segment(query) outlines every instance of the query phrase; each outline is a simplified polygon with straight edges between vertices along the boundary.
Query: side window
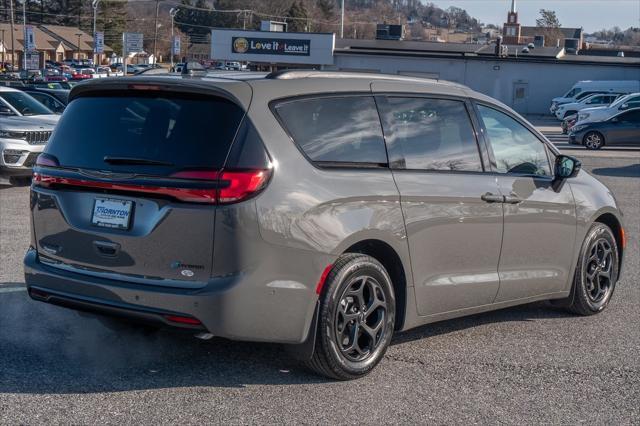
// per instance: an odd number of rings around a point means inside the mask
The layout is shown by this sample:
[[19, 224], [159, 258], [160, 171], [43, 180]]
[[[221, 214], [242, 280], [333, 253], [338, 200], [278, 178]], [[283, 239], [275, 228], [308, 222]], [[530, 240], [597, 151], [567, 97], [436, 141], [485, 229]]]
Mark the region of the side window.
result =
[[514, 119], [507, 115], [494, 109], [480, 105], [478, 105], [480, 116], [486, 129], [488, 139], [494, 154], [498, 173], [513, 173], [544, 176], [550, 176], [551, 174], [549, 162], [544, 144], [526, 128]]
[[621, 114], [620, 113], [619, 120], [620, 122], [633, 123], [640, 123], [640, 110], [634, 110]]
[[586, 104], [598, 104], [603, 103], [603, 96], [596, 96], [589, 98], [586, 102]]
[[379, 118], [373, 96], [346, 96], [344, 97], [328, 97], [289, 101], [276, 105], [275, 110], [294, 141], [313, 162], [347, 163], [388, 164]]
[[459, 171], [483, 171], [477, 143], [464, 102], [452, 100], [400, 97], [380, 97], [379, 106], [388, 148], [391, 166], [398, 169]]

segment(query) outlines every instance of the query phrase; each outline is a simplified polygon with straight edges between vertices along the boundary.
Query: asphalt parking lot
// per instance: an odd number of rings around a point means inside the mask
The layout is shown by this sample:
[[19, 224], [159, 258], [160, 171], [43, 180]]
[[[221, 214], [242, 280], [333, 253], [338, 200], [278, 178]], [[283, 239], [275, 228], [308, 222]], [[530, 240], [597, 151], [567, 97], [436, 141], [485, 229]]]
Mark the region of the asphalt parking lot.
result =
[[186, 335], [161, 332], [150, 334], [140, 330], [113, 331], [94, 319], [82, 317], [75, 312], [29, 300], [23, 286], [22, 257], [28, 245], [28, 187], [0, 187], [0, 423], [309, 423], [557, 423], [638, 424], [640, 420], [640, 211], [640, 150], [592, 152], [575, 149], [569, 151], [583, 160], [583, 167], [610, 186], [624, 210], [629, 241], [624, 274], [605, 313], [589, 318], [573, 316], [539, 303], [430, 325], [397, 335], [383, 362], [369, 377], [353, 382], [331, 382], [312, 375], [291, 360], [278, 345], [242, 343], [218, 339], [200, 341]]

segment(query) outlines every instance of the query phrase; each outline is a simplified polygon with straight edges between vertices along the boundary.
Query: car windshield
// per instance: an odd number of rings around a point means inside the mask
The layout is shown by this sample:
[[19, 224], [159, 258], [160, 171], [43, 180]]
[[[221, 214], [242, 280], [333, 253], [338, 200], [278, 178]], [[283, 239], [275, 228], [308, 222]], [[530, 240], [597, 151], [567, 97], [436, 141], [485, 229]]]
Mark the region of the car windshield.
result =
[[581, 92], [581, 88], [572, 88], [566, 95], [565, 93], [565, 98], [572, 98], [576, 96], [577, 94]]
[[18, 111], [22, 115], [27, 116], [51, 114], [55, 114], [53, 112], [28, 94], [21, 92], [0, 92], [0, 97]]

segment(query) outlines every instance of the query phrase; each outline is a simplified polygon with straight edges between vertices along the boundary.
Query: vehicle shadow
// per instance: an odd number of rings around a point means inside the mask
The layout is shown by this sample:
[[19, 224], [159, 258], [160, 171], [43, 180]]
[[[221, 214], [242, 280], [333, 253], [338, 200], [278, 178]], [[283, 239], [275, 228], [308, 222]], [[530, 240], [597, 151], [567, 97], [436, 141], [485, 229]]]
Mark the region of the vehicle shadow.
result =
[[603, 176], [620, 177], [640, 177], [640, 163], [621, 167], [614, 167], [596, 168], [591, 171], [595, 174]]
[[[235, 342], [220, 338], [204, 341], [196, 339], [191, 334], [163, 331], [150, 332], [142, 328], [126, 327], [118, 331], [105, 327], [99, 319], [79, 315], [77, 312], [30, 300], [22, 283], [0, 283], [0, 393], [48, 394], [93, 393], [185, 387], [207, 387], [240, 388], [254, 384], [282, 385], [324, 383], [330, 381], [314, 375], [289, 356], [281, 345], [261, 343]], [[539, 318], [562, 317], [562, 312], [535, 304], [428, 325], [397, 335], [391, 344], [396, 345], [487, 324], [509, 321], [529, 321]]]

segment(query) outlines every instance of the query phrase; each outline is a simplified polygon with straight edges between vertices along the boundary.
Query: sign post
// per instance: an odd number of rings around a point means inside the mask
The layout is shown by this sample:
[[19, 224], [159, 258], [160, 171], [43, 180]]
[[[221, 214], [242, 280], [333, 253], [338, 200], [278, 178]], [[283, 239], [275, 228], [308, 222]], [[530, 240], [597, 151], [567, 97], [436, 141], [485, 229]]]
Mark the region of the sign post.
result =
[[143, 33], [123, 33], [123, 73], [125, 77], [127, 74], [127, 57], [128, 53], [138, 53], [143, 51]]

